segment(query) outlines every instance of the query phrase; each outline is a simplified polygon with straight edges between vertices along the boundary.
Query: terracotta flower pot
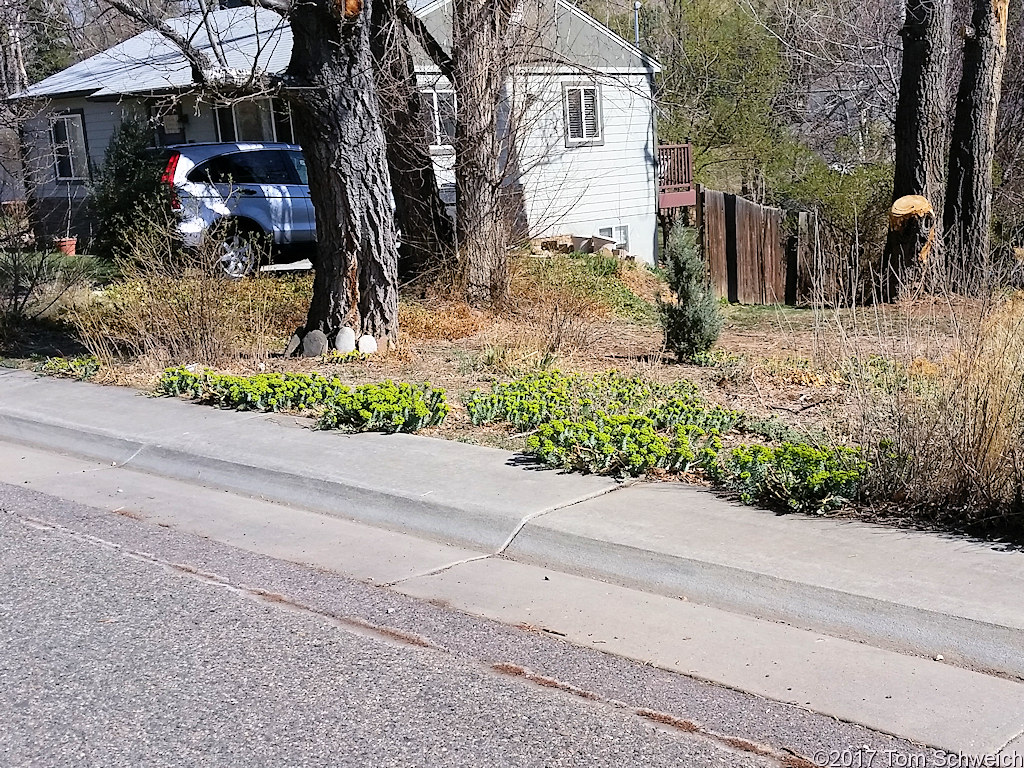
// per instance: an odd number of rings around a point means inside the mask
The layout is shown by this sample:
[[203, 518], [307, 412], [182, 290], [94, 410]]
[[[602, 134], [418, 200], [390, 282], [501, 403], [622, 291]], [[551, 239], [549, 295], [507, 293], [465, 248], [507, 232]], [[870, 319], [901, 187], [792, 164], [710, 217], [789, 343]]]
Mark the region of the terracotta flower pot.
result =
[[70, 237], [56, 238], [54, 240], [54, 245], [58, 251], [66, 255], [73, 256], [76, 254], [77, 238], [76, 236], [68, 236]]

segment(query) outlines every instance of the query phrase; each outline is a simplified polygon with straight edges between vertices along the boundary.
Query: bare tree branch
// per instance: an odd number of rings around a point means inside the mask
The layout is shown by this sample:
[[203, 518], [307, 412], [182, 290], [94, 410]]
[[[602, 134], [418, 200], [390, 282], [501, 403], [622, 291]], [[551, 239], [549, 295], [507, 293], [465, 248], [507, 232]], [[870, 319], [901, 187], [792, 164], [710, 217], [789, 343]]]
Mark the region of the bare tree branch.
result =
[[454, 62], [452, 58], [430, 32], [422, 20], [412, 12], [404, 1], [396, 2], [396, 9], [398, 17], [446, 78], [451, 82], [453, 78]]
[[292, 11], [292, 3], [288, 0], [244, 0], [246, 4], [274, 11], [285, 17]]
[[190, 64], [193, 78], [196, 83], [205, 83], [208, 73], [214, 69], [210, 58], [196, 47], [185, 37], [164, 21], [149, 11], [140, 7], [129, 0], [106, 0], [110, 5], [126, 16], [158, 32], [173, 44], [178, 47]]

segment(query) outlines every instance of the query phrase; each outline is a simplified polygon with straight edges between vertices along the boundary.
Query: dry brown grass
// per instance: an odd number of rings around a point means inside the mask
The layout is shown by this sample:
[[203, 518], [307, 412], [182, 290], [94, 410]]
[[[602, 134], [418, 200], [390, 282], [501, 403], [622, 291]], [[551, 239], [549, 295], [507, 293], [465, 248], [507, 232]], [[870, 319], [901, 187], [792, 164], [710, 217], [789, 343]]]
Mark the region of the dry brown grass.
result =
[[151, 241], [140, 240], [134, 260], [119, 262], [120, 278], [87, 303], [70, 311], [68, 315], [86, 348], [106, 367], [114, 368], [123, 360], [140, 360], [156, 366], [193, 363], [216, 365], [243, 358], [260, 361], [281, 348], [290, 334], [303, 322], [311, 288], [311, 279], [262, 276], [233, 281], [222, 276], [213, 247], [190, 250], [173, 248], [169, 238], [151, 232]]
[[412, 341], [444, 340], [454, 341], [471, 336], [486, 327], [492, 319], [487, 313], [473, 309], [463, 301], [454, 301], [450, 299], [429, 298], [421, 300], [402, 300], [399, 305], [399, 327], [402, 334]]
[[871, 498], [888, 508], [886, 513], [909, 519], [937, 520], [944, 525], [978, 532], [1024, 528], [1021, 499], [1024, 480], [1024, 294], [975, 299], [931, 297], [894, 306], [869, 307], [844, 315], [832, 314], [822, 330], [828, 334], [818, 346], [839, 368], [845, 365], [849, 380], [847, 395], [850, 433], [865, 449], [873, 464], [867, 490]]
[[618, 275], [620, 280], [636, 295], [653, 304], [657, 304], [659, 300], [667, 300], [671, 292], [664, 281], [648, 269], [633, 262], [623, 262], [623, 266]]

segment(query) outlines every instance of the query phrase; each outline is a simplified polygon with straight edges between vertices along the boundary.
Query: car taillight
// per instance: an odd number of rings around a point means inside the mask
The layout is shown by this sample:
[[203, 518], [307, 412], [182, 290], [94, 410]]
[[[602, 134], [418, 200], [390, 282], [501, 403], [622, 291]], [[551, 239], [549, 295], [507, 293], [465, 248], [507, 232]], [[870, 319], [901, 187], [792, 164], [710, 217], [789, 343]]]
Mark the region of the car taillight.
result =
[[181, 203], [176, 192], [173, 181], [180, 156], [179, 152], [172, 152], [168, 158], [167, 163], [160, 179], [161, 183], [167, 184], [169, 190], [170, 202], [172, 209], [177, 210], [181, 209]]

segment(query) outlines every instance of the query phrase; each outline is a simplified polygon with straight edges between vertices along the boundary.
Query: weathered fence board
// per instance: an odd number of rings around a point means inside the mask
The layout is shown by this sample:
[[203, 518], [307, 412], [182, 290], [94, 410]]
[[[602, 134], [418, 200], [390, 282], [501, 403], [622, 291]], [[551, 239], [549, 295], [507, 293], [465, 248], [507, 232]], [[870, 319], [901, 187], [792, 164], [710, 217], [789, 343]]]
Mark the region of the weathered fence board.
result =
[[703, 249], [711, 280], [718, 297], [729, 296], [729, 289], [726, 245], [727, 241], [726, 232], [724, 193], [712, 190], [701, 190], [698, 194], [698, 226], [702, 234]]
[[701, 188], [699, 193], [698, 221], [701, 231], [701, 241], [711, 280], [717, 295], [742, 304], [772, 304], [787, 300], [787, 245], [784, 226], [785, 212], [781, 209], [763, 206], [738, 196]]

